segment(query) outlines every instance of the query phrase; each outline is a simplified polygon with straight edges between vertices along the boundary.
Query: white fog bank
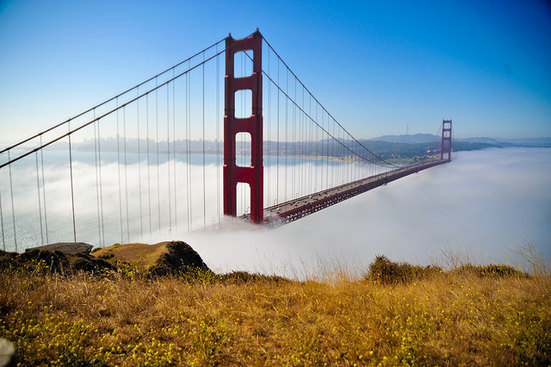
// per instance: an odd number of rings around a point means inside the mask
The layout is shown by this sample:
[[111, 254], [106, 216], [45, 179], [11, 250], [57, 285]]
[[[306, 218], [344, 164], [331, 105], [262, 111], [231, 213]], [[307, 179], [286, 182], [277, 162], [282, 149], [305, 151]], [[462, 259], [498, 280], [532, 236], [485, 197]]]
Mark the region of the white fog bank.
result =
[[354, 271], [364, 271], [377, 254], [383, 254], [395, 261], [406, 261], [426, 265], [441, 257], [443, 251], [468, 255], [471, 260], [483, 263], [494, 262], [518, 263], [520, 259], [517, 249], [530, 243], [547, 258], [551, 257], [551, 149], [508, 148], [459, 153], [452, 162], [412, 175], [358, 196], [295, 222], [273, 230], [260, 229], [239, 223], [232, 223], [227, 230], [166, 236], [157, 239], [183, 239], [197, 250], [210, 267], [218, 271], [244, 270], [295, 276], [319, 273], [323, 269], [337, 267]]

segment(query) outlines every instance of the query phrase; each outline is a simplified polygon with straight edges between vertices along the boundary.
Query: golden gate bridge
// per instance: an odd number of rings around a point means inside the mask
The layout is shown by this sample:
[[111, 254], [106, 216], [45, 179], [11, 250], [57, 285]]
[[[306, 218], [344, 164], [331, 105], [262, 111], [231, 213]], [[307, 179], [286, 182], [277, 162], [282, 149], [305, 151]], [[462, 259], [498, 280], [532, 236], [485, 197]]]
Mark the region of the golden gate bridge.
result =
[[56, 242], [77, 241], [101, 245], [145, 239], [155, 233], [187, 232], [220, 224], [225, 216], [240, 217], [257, 224], [278, 225], [293, 221], [354, 196], [413, 173], [450, 161], [451, 157], [452, 120], [443, 120], [441, 137], [429, 146], [423, 158], [406, 165], [377, 155], [356, 138], [332, 115], [297, 76], [258, 30], [244, 39], [224, 38], [173, 66], [83, 112], [0, 150], [0, 225], [3, 250], [18, 251], [28, 247]]

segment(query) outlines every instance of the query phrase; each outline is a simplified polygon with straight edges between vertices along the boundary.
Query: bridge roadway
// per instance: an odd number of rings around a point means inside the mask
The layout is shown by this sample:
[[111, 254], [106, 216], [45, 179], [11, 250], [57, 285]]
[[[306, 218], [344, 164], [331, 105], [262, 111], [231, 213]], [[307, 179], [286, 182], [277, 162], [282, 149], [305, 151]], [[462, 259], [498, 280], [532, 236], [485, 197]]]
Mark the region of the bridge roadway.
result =
[[374, 176], [338, 186], [333, 188], [321, 191], [273, 206], [264, 209], [264, 223], [275, 226], [291, 222], [347, 199], [406, 176], [434, 166], [449, 162], [449, 160], [434, 159], [429, 161], [401, 168]]

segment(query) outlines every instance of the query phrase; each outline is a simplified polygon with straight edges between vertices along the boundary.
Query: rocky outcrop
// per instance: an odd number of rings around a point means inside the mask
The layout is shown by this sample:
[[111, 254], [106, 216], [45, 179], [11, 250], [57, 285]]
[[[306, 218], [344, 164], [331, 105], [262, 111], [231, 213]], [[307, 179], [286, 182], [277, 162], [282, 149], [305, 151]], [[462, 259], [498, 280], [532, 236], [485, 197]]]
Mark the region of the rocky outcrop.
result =
[[29, 249], [22, 253], [0, 251], [0, 272], [11, 271], [25, 272], [37, 274], [57, 274], [68, 275], [80, 272], [102, 274], [111, 271], [117, 271], [126, 274], [151, 276], [178, 275], [190, 276], [194, 278], [215, 277], [196, 251], [183, 241], [170, 241], [151, 245], [139, 243], [129, 244], [117, 244], [109, 247], [96, 249], [90, 254], [91, 245], [83, 243], [61, 243]]
[[92, 273], [101, 273], [115, 269], [111, 264], [104, 260], [92, 256], [85, 253], [78, 253], [72, 254], [59, 251], [54, 251], [33, 249], [20, 254], [13, 252], [0, 251], [0, 272], [9, 271], [16, 271], [45, 274], [49, 273], [67, 275], [82, 271]]
[[92, 255], [110, 262], [115, 265], [118, 264], [128, 264], [134, 268], [144, 273], [152, 275], [179, 275], [191, 272], [203, 271], [210, 272], [210, 270], [196, 251], [186, 243], [182, 241], [170, 241], [151, 245], [141, 243], [125, 244], [119, 244], [94, 251]]
[[26, 249], [26, 253], [34, 250], [49, 251], [59, 251], [65, 254], [79, 254], [77, 253], [86, 254], [90, 254], [91, 250], [92, 250], [93, 246], [89, 244], [81, 242], [61, 242], [57, 243]]

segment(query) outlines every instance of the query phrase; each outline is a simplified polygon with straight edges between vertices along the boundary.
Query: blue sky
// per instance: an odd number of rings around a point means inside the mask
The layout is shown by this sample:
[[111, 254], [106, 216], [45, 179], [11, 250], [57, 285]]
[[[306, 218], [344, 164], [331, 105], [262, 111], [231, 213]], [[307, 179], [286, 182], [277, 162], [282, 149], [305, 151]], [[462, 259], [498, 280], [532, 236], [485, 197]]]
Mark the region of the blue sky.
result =
[[250, 34], [257, 27], [309, 88], [334, 116], [357, 137], [373, 137], [385, 134], [404, 134], [408, 124], [410, 133], [436, 133], [442, 118], [453, 118], [456, 136], [530, 137], [551, 135], [551, 5], [543, 1], [360, 1], [356, 2], [338, 1], [268, 1], [38, 1], [0, 1], [0, 142], [15, 141], [67, 118], [141, 81], [231, 33], [236, 39]]

